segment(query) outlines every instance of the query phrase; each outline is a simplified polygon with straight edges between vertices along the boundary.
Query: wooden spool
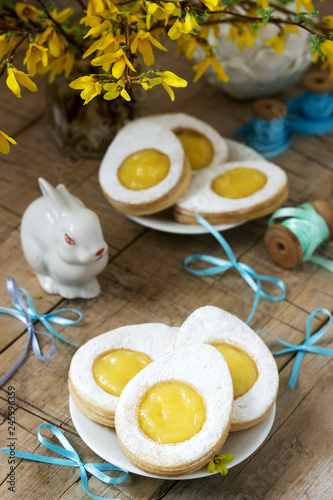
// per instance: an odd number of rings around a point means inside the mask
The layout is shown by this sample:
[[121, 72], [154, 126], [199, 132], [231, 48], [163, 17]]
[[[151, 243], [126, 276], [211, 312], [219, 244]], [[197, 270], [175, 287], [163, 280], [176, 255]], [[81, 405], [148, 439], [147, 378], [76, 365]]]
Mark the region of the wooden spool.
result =
[[306, 74], [303, 78], [302, 82], [305, 89], [312, 93], [317, 94], [324, 94], [329, 93], [333, 91], [333, 81], [329, 77], [328, 73], [321, 71], [313, 71]]
[[[274, 224], [265, 231], [264, 242], [268, 253], [275, 262], [284, 268], [291, 269], [301, 264], [303, 259], [303, 252], [301, 244], [293, 232], [286, 227], [280, 224]], [[330, 239], [333, 239], [333, 206], [325, 200], [316, 200], [311, 202], [317, 213], [323, 217], [327, 224], [330, 231]]]
[[253, 113], [255, 116], [264, 120], [269, 120], [269, 121], [283, 118], [287, 115], [287, 110], [285, 104], [277, 99], [269, 98], [264, 98], [255, 101], [253, 105]]

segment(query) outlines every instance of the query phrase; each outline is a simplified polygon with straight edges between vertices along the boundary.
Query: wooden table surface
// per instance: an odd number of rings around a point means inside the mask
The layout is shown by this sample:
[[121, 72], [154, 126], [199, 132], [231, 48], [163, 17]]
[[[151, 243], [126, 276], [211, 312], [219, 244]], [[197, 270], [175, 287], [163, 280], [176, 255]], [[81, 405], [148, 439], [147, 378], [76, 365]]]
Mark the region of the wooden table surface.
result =
[[[251, 309], [254, 294], [235, 271], [201, 279], [185, 272], [183, 261], [194, 252], [224, 257], [212, 235], [191, 236], [165, 233], [145, 228], [114, 212], [102, 194], [98, 182], [98, 161], [68, 155], [56, 147], [48, 135], [44, 115], [43, 82], [39, 93], [26, 95], [19, 101], [6, 88], [2, 78], [1, 89], [0, 127], [19, 142], [7, 157], [1, 155], [0, 202], [0, 305], [12, 307], [5, 281], [10, 276], [31, 293], [38, 313], [44, 313], [61, 307], [74, 307], [83, 313], [83, 321], [75, 326], [57, 329], [62, 335], [80, 345], [95, 336], [120, 326], [148, 322], [161, 322], [178, 327], [197, 307], [209, 304], [222, 307], [245, 321]], [[269, 435], [260, 448], [242, 463], [230, 469], [225, 478], [218, 475], [187, 481], [154, 479], [132, 474], [125, 483], [110, 487], [93, 478], [89, 479], [90, 491], [96, 495], [121, 499], [170, 500], [182, 499], [273, 500], [329, 500], [333, 498], [332, 477], [332, 357], [305, 354], [295, 391], [287, 386], [295, 356], [287, 355], [276, 357], [280, 375], [280, 384], [275, 422]], [[20, 243], [20, 220], [27, 205], [40, 194], [36, 179], [41, 175], [54, 185], [62, 182], [100, 216], [110, 255], [108, 265], [100, 277], [102, 292], [98, 298], [91, 300], [66, 300], [45, 294], [23, 256]], [[57, 340], [57, 350], [48, 362], [38, 361], [30, 350], [25, 362], [0, 389], [0, 445], [8, 446], [8, 387], [15, 387], [16, 449], [33, 453], [52, 454], [37, 441], [37, 430], [42, 423], [50, 423], [61, 429], [85, 462], [102, 461], [85, 444], [76, 432], [70, 416], [66, 373], [76, 348]], [[294, 270], [284, 270], [273, 263], [265, 249], [262, 239], [268, 222], [266, 218], [253, 221], [224, 233], [236, 256], [262, 273], [278, 277], [286, 283], [287, 295], [283, 302], [273, 303], [262, 299], [250, 325], [255, 330], [263, 328], [292, 343], [303, 343], [307, 317], [318, 306], [333, 310], [333, 282], [331, 273], [309, 262]], [[226, 137], [230, 137], [237, 127], [251, 118], [251, 103], [231, 100], [202, 80], [176, 92], [175, 104], [158, 88], [141, 96], [139, 108], [142, 115], [160, 112], [183, 111], [207, 121]], [[333, 134], [321, 137], [296, 136], [292, 147], [274, 160], [288, 175], [290, 190], [289, 204], [296, 205], [309, 199], [330, 197], [333, 174]], [[5, 499], [49, 500], [89, 498], [82, 488], [78, 470], [15, 459], [15, 493], [8, 491], [9, 457], [0, 454], [0, 498]], [[27, 338], [23, 325], [9, 316], [0, 315], [0, 376], [8, 371], [23, 351]], [[171, 63], [175, 72], [191, 80], [192, 74], [186, 61], [180, 59]], [[333, 243], [328, 243], [319, 251], [322, 256], [333, 257]], [[320, 341], [321, 346], [332, 347], [332, 328]], [[273, 351], [281, 347], [270, 336], [264, 334], [263, 339]], [[317, 331], [328, 319], [321, 316], [312, 323], [313, 331]], [[294, 88], [280, 96], [284, 100], [302, 92], [301, 88]]]

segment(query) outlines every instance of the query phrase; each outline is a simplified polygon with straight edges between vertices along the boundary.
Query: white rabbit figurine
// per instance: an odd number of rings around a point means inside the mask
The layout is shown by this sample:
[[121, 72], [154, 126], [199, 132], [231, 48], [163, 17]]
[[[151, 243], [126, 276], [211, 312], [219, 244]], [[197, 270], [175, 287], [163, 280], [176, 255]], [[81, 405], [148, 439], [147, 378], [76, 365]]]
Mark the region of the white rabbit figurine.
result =
[[41, 286], [47, 293], [60, 295], [65, 298], [89, 298], [96, 297], [100, 291], [100, 286], [96, 277], [106, 267], [108, 260], [108, 246], [104, 239], [99, 219], [93, 211], [85, 207], [83, 203], [69, 192], [63, 183], [54, 188], [45, 179], [39, 178], [39, 183], [43, 196], [31, 203], [24, 213], [21, 225], [21, 241], [24, 254], [29, 264], [35, 271]]

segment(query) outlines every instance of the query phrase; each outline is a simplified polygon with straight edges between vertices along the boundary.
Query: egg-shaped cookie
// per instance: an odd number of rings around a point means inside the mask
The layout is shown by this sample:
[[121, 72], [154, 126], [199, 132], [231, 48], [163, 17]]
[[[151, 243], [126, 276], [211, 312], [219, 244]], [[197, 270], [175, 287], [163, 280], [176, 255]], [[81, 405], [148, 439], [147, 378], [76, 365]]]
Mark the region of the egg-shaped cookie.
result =
[[279, 382], [278, 372], [276, 363], [269, 349], [256, 333], [247, 325], [235, 316], [219, 308], [212, 306], [205, 306], [194, 311], [187, 319], [180, 328], [175, 343], [175, 349], [185, 345], [201, 343], [213, 346], [221, 353], [227, 362], [232, 376], [234, 391], [234, 404], [230, 431], [237, 431], [252, 427], [262, 421], [268, 414], [276, 400]]
[[182, 143], [186, 155], [189, 161], [193, 174], [203, 169], [209, 168], [213, 165], [217, 165], [228, 161], [228, 148], [225, 139], [211, 126], [205, 122], [199, 119], [184, 113], [169, 113], [167, 114], [152, 115], [142, 120], [148, 120], [163, 126], [174, 133]]
[[208, 169], [202, 169], [193, 176], [189, 187], [185, 194], [179, 199], [174, 208], [174, 216], [177, 221], [188, 224], [197, 224], [196, 214], [201, 214], [210, 224], [228, 224], [246, 221], [264, 216], [274, 211], [284, 203], [288, 196], [288, 185], [286, 173], [279, 167], [271, 162], [255, 160], [232, 162], [212, 166]]
[[164, 355], [172, 349], [176, 334], [179, 329], [158, 323], [151, 323], [147, 324], [133, 325], [118, 328], [91, 339], [78, 349], [72, 359], [69, 372], [69, 390], [75, 404], [87, 417], [99, 423], [113, 427], [116, 406], [123, 389], [129, 381], [140, 371], [151, 363]]
[[179, 476], [195, 471], [208, 462], [222, 446], [228, 434], [233, 404], [233, 393], [231, 377], [226, 362], [214, 347], [203, 345], [196, 345], [172, 351], [148, 366], [134, 377], [127, 385], [120, 396], [116, 411], [115, 423], [118, 440], [125, 455], [134, 464], [148, 473], [163, 476]]
[[111, 205], [121, 212], [131, 215], [145, 215], [155, 213], [172, 206], [185, 192], [190, 181], [191, 169], [187, 160], [181, 143], [175, 135], [164, 127], [155, 123], [143, 120], [138, 120], [124, 127], [115, 138], [109, 147], [102, 161], [99, 172], [99, 181], [102, 189]]

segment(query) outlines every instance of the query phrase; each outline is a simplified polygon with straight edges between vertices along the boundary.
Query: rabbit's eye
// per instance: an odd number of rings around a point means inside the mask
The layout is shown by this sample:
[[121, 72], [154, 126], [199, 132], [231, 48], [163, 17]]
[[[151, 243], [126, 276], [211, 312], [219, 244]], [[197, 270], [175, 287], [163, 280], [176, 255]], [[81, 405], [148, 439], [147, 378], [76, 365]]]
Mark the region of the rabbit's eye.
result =
[[75, 245], [75, 241], [67, 234], [65, 234], [65, 240], [68, 244], [73, 245]]

